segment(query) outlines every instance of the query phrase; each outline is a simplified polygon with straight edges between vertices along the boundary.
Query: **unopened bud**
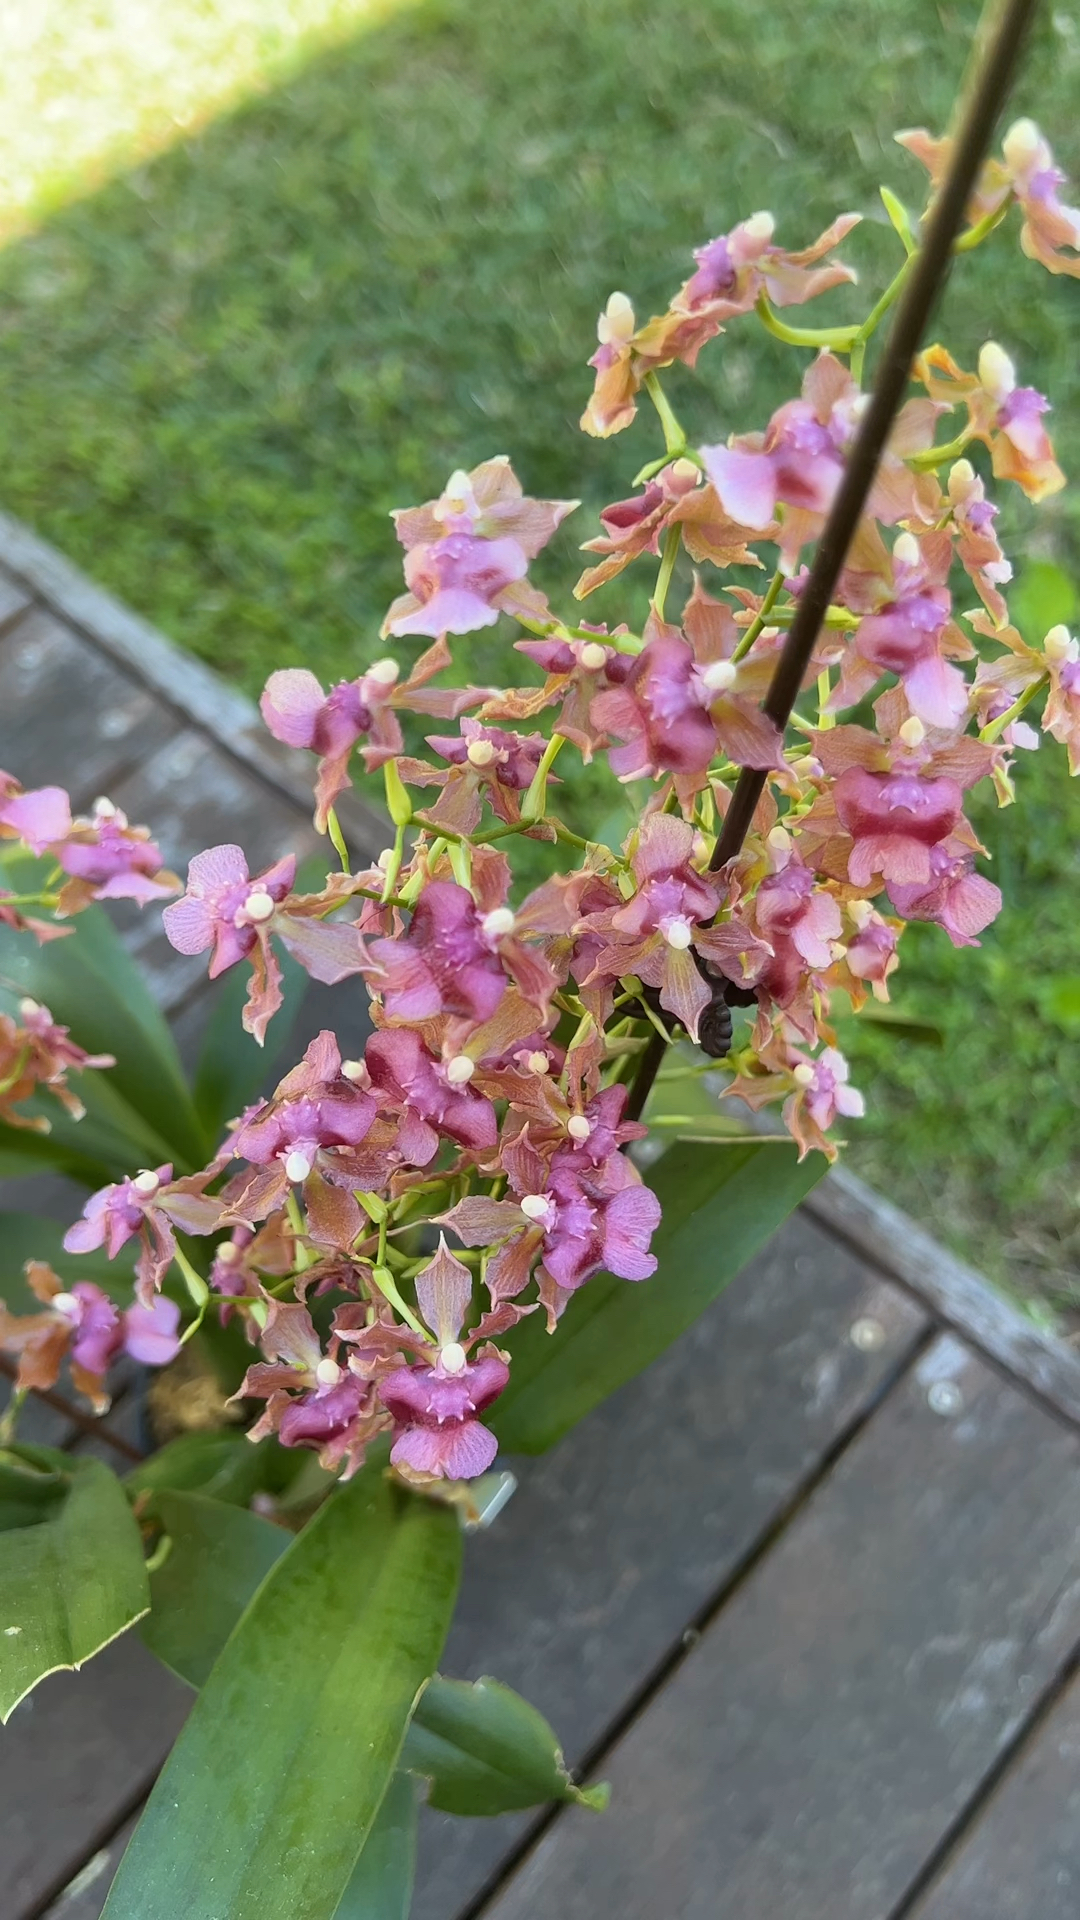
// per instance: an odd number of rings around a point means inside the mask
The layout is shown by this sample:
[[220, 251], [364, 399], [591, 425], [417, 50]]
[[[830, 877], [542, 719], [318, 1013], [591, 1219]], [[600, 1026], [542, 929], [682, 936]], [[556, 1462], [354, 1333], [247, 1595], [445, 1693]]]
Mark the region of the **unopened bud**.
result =
[[718, 693], [727, 691], [733, 686], [738, 676], [738, 666], [730, 660], [716, 660], [704, 669], [701, 676], [704, 685], [709, 691]]
[[81, 1317], [81, 1305], [77, 1297], [71, 1293], [62, 1291], [55, 1294], [50, 1303], [53, 1310], [66, 1318], [77, 1320]]
[[607, 649], [597, 642], [588, 642], [583, 646], [580, 656], [581, 665], [589, 672], [598, 672], [605, 667], [607, 660]]
[[492, 910], [484, 916], [481, 924], [484, 935], [492, 939], [498, 939], [511, 933], [515, 925], [515, 917], [512, 910], [504, 906]]
[[695, 485], [699, 477], [700, 471], [695, 462], [685, 457], [681, 457], [673, 463], [668, 471], [671, 478], [679, 488]]
[[273, 916], [277, 905], [267, 891], [258, 889], [248, 895], [241, 912], [246, 920], [260, 924], [267, 922]]
[[743, 222], [743, 232], [749, 238], [755, 241], [769, 242], [772, 238], [775, 230], [775, 220], [773, 215], [766, 211], [759, 211]]
[[677, 919], [672, 921], [661, 930], [667, 943], [673, 950], [684, 951], [692, 945], [692, 931], [690, 926], [685, 920]]
[[541, 1194], [527, 1194], [520, 1201], [520, 1208], [527, 1218], [536, 1221], [546, 1220], [550, 1210], [550, 1203], [546, 1196]]
[[1031, 119], [1026, 117], [1018, 120], [1008, 129], [1003, 141], [1003, 153], [1007, 166], [1011, 172], [1023, 172], [1040, 158], [1044, 143], [1037, 126]]
[[18, 1010], [21, 1020], [31, 1020], [43, 1011], [41, 1004], [32, 998], [24, 997], [19, 1002]]
[[1013, 362], [998, 343], [991, 341], [984, 344], [978, 357], [978, 375], [981, 386], [995, 399], [1004, 400], [1015, 390], [1016, 376]]
[[908, 747], [915, 748], [921, 745], [925, 739], [926, 731], [924, 724], [917, 715], [911, 715], [901, 726], [898, 731], [898, 737]]
[[893, 546], [893, 558], [898, 564], [908, 567], [914, 567], [918, 565], [920, 560], [920, 551], [918, 543], [914, 536], [908, 531], [900, 533]]
[[446, 1066], [445, 1072], [447, 1081], [454, 1086], [462, 1086], [467, 1084], [472, 1078], [475, 1072], [475, 1063], [470, 1057], [464, 1054], [458, 1054], [450, 1059]]
[[315, 1377], [318, 1384], [323, 1387], [332, 1388], [338, 1384], [342, 1376], [342, 1369], [333, 1359], [326, 1357], [318, 1362], [315, 1371]]
[[389, 687], [394, 685], [398, 680], [400, 672], [399, 663], [390, 657], [384, 657], [375, 662], [367, 671], [365, 678], [374, 682], [378, 685]]
[[550, 1070], [550, 1063], [548, 1055], [540, 1050], [529, 1052], [525, 1063], [528, 1071], [537, 1076], [546, 1075]]
[[601, 344], [625, 344], [631, 337], [635, 329], [635, 318], [633, 306], [627, 295], [617, 291], [610, 296], [605, 309], [598, 322], [598, 337]]
[[161, 1184], [158, 1174], [150, 1169], [139, 1171], [131, 1183], [136, 1191], [145, 1197], [151, 1196], [157, 1192]]
[[469, 742], [466, 752], [466, 756], [470, 764], [476, 768], [486, 768], [495, 760], [497, 749], [491, 741], [485, 738], [479, 738]]
[[793, 1079], [800, 1088], [807, 1089], [813, 1085], [815, 1077], [815, 1070], [809, 1063], [801, 1062], [793, 1069]]
[[966, 499], [975, 481], [975, 471], [972, 463], [965, 458], [956, 461], [950, 469], [948, 480], [948, 491], [949, 499], [954, 505]]
[[231, 1266], [239, 1263], [241, 1259], [241, 1250], [233, 1241], [222, 1241], [215, 1250], [215, 1258], [226, 1266]]
[[1072, 639], [1066, 626], [1061, 623], [1051, 628], [1046, 635], [1043, 644], [1043, 652], [1048, 660], [1056, 663], [1068, 659], [1073, 645]]
[[342, 1062], [341, 1071], [342, 1077], [351, 1082], [365, 1086], [370, 1085], [370, 1075], [365, 1061], [361, 1059], [351, 1059]]
[[300, 1183], [307, 1179], [312, 1170], [312, 1163], [306, 1154], [294, 1148], [287, 1156], [285, 1162], [285, 1170], [288, 1180], [294, 1184]]
[[457, 1375], [463, 1372], [467, 1364], [467, 1356], [464, 1348], [458, 1341], [451, 1341], [444, 1344], [440, 1350], [439, 1358], [443, 1371], [452, 1375]]
[[592, 1125], [584, 1115], [575, 1114], [570, 1117], [567, 1123], [567, 1130], [570, 1137], [579, 1142], [583, 1142], [588, 1139], [592, 1131]]

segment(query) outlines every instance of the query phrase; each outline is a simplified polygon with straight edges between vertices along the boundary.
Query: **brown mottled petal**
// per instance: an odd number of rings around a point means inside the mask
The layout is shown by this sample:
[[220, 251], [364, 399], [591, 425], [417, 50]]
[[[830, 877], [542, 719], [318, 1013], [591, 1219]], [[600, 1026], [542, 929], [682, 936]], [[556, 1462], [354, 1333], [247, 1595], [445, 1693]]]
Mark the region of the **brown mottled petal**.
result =
[[452, 1209], [434, 1217], [434, 1224], [447, 1227], [467, 1247], [481, 1247], [503, 1239], [522, 1226], [523, 1217], [517, 1202], [497, 1201], [481, 1196], [471, 1196], [459, 1201]]

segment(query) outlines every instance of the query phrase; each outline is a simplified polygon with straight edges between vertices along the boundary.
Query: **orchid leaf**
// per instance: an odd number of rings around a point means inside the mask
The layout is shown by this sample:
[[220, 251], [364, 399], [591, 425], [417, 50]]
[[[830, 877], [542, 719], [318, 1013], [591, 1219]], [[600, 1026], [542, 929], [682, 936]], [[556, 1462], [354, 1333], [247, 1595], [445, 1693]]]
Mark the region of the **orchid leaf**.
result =
[[541, 1316], [531, 1316], [504, 1338], [513, 1355], [509, 1387], [486, 1419], [508, 1452], [538, 1453], [551, 1446], [616, 1389], [642, 1371], [702, 1314], [827, 1170], [824, 1156], [815, 1152], [799, 1163], [793, 1144], [744, 1140], [739, 1142], [676, 1142], [650, 1167], [644, 1177], [662, 1202], [662, 1220], [651, 1245], [660, 1265], [648, 1283], [636, 1285], [605, 1275], [596, 1276], [569, 1304], [553, 1336], [546, 1333]]
[[418, 1784], [410, 1774], [398, 1771], [393, 1776], [333, 1920], [408, 1920], [415, 1872], [419, 1802]]
[[201, 1494], [214, 1501], [246, 1506], [254, 1493], [266, 1484], [267, 1456], [273, 1443], [267, 1440], [254, 1445], [241, 1430], [234, 1429], [181, 1434], [138, 1464], [126, 1477], [125, 1484], [130, 1493], [164, 1490]]
[[453, 1512], [390, 1484], [380, 1461], [334, 1492], [261, 1583], [213, 1667], [128, 1848], [104, 1911], [107, 1920], [245, 1920], [329, 1920], [337, 1912], [393, 1774], [415, 1697], [437, 1665], [460, 1576], [461, 1535]]
[[225, 1504], [196, 1492], [161, 1489], [150, 1496], [144, 1511], [159, 1521], [170, 1544], [160, 1564], [150, 1575], [151, 1611], [141, 1624], [142, 1637], [157, 1656], [191, 1686], [200, 1688], [260, 1582], [289, 1546], [293, 1537], [284, 1529], [239, 1506]]
[[473, 1683], [435, 1676], [417, 1701], [400, 1764], [426, 1780], [430, 1805], [456, 1815], [488, 1817], [556, 1801], [573, 1801], [600, 1810], [607, 1802], [605, 1787], [583, 1790], [573, 1784], [553, 1731], [537, 1710], [511, 1689], [486, 1676]]
[[[41, 1474], [49, 1481], [48, 1510], [38, 1523], [0, 1531], [0, 1722], [6, 1721], [17, 1704], [38, 1682], [56, 1670], [78, 1668], [145, 1613], [150, 1600], [140, 1533], [120, 1483], [104, 1464], [92, 1458], [75, 1458], [51, 1449], [22, 1446], [7, 1449], [5, 1464]], [[63, 1498], [55, 1500], [51, 1482], [58, 1474], [64, 1484]]]
[[109, 1070], [110, 1084], [150, 1131], [166, 1142], [179, 1171], [202, 1164], [203, 1137], [172, 1036], [141, 972], [103, 909], [94, 905], [76, 917], [70, 936], [38, 945], [0, 926], [0, 974], [17, 996], [28, 995], [48, 1006], [55, 1020], [70, 1028], [75, 1041], [89, 1052], [113, 1054], [117, 1064]]

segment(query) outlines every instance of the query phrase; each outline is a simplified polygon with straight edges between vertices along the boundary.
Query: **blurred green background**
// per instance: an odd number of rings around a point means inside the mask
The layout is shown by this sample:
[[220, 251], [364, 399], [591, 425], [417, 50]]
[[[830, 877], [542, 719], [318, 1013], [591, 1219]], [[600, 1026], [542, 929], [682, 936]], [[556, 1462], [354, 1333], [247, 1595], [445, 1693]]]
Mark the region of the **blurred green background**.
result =
[[[979, 9], [924, 0], [754, 7], [731, 0], [455, 0], [373, 8], [355, 0], [178, 0], [145, 59], [122, 0], [68, 0], [52, 34], [23, 35], [5, 87], [21, 102], [0, 146], [0, 345], [0, 499], [185, 646], [256, 692], [275, 665], [308, 664], [324, 678], [358, 673], [381, 650], [376, 627], [401, 578], [388, 510], [438, 493], [451, 469], [506, 451], [530, 492], [585, 501], [536, 572], [545, 586], [575, 578], [574, 546], [659, 445], [651, 418], [606, 444], [579, 435], [596, 315], [614, 286], [656, 311], [687, 273], [690, 248], [763, 206], [776, 213], [782, 242], [804, 245], [842, 208], [867, 215], [845, 250], [864, 280], [816, 304], [810, 323], [861, 315], [896, 265], [897, 246], [876, 198], [882, 180], [917, 208], [925, 176], [890, 139], [896, 127], [945, 123]], [[1051, 1305], [1080, 1303], [1077, 1113], [1080, 1005], [1076, 920], [1080, 788], [1067, 782], [1064, 754], [1050, 742], [1018, 768], [1019, 807], [976, 809], [1008, 905], [980, 951], [956, 954], [934, 928], [906, 935], [896, 1005], [941, 1031], [942, 1049], [850, 1024], [844, 1034], [870, 1114], [852, 1133], [851, 1162], [1000, 1281]], [[997, 337], [1055, 402], [1054, 433], [1067, 471], [1080, 462], [1080, 288], [1021, 259], [1014, 225], [959, 268], [938, 326], [968, 365], [985, 337]], [[747, 319], [668, 383], [678, 412], [702, 440], [758, 425], [795, 387], [807, 355], [781, 347]], [[1016, 607], [1033, 634], [1074, 613], [1080, 494], [1070, 490], [1037, 513], [1010, 499], [1006, 526], [1028, 560]], [[1045, 10], [1014, 106], [1042, 122], [1062, 162], [1080, 177], [1080, 27], [1071, 12]], [[589, 603], [595, 618], [639, 612], [652, 575], [648, 564]], [[503, 660], [510, 633], [457, 643], [462, 669], [487, 676]], [[566, 804], [591, 822], [620, 796], [598, 772]], [[74, 203], [73, 183], [119, 173]]]

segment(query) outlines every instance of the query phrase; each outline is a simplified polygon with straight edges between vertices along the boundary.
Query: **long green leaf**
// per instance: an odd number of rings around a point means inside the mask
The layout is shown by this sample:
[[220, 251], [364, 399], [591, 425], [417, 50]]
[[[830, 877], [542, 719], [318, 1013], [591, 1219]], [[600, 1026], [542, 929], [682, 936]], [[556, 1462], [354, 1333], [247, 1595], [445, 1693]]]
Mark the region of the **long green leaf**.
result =
[[21, 994], [27, 994], [47, 1005], [57, 1021], [71, 1028], [74, 1039], [90, 1052], [114, 1054], [117, 1065], [109, 1071], [114, 1088], [152, 1130], [168, 1141], [178, 1164], [202, 1165], [206, 1145], [170, 1030], [140, 971], [102, 907], [91, 907], [77, 918], [70, 936], [41, 946], [0, 927], [0, 975]]
[[607, 1803], [607, 1789], [580, 1790], [567, 1772], [555, 1734], [537, 1710], [515, 1692], [487, 1676], [472, 1684], [435, 1676], [419, 1698], [407, 1735], [400, 1765], [427, 1780], [429, 1804], [445, 1812], [465, 1816], [493, 1816], [554, 1801], [570, 1800], [599, 1809]]
[[275, 1443], [267, 1440], [253, 1445], [243, 1432], [235, 1429], [181, 1434], [142, 1461], [126, 1477], [125, 1484], [131, 1493], [162, 1489], [199, 1493], [214, 1501], [246, 1506], [254, 1492], [268, 1484], [268, 1457]]
[[62, 1244], [65, 1227], [49, 1217], [13, 1211], [0, 1213], [0, 1297], [13, 1313], [39, 1312], [41, 1304], [27, 1287], [22, 1268], [31, 1259], [47, 1262], [69, 1284], [79, 1280], [90, 1280], [127, 1301], [130, 1297], [137, 1242], [130, 1242], [111, 1263], [103, 1250], [74, 1255], [64, 1252]]
[[140, 1534], [118, 1479], [100, 1462], [39, 1448], [12, 1448], [8, 1458], [66, 1477], [67, 1491], [42, 1523], [0, 1532], [0, 1722], [5, 1721], [21, 1699], [50, 1672], [78, 1667], [146, 1612], [150, 1600]]
[[415, 1697], [434, 1669], [445, 1637], [459, 1576], [462, 1541], [453, 1512], [392, 1486], [379, 1464], [333, 1495], [268, 1574], [223, 1650], [154, 1791], [123, 1861], [104, 1912], [110, 1920], [330, 1920], [341, 1900], [393, 1773]]
[[153, 1652], [193, 1687], [201, 1688], [241, 1614], [266, 1574], [290, 1545], [292, 1536], [282, 1528], [241, 1507], [225, 1504], [197, 1493], [163, 1490], [152, 1495], [147, 1509], [162, 1525], [171, 1543], [162, 1564], [150, 1575], [151, 1611], [141, 1624], [142, 1636]]
[[652, 1279], [635, 1285], [600, 1274], [572, 1301], [554, 1335], [547, 1334], [539, 1316], [531, 1316], [506, 1339], [513, 1352], [510, 1385], [488, 1419], [504, 1449], [533, 1454], [551, 1446], [618, 1387], [638, 1374], [705, 1310], [827, 1170], [823, 1155], [813, 1153], [799, 1165], [794, 1146], [772, 1142], [704, 1143], [681, 1141], [670, 1147], [645, 1175], [661, 1202], [663, 1218], [652, 1245], [660, 1264]]
[[417, 1783], [408, 1773], [394, 1773], [333, 1920], [408, 1920], [415, 1872], [419, 1799]]

